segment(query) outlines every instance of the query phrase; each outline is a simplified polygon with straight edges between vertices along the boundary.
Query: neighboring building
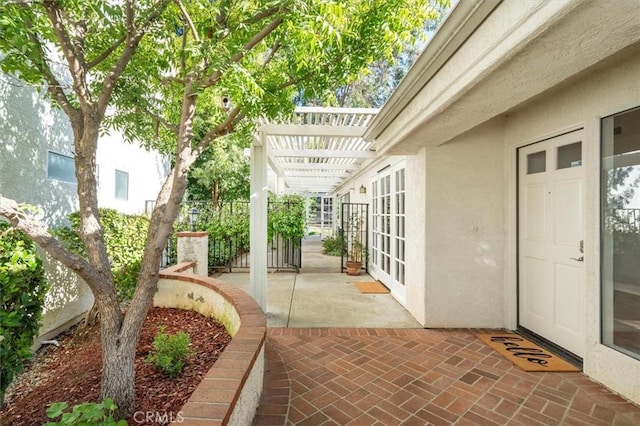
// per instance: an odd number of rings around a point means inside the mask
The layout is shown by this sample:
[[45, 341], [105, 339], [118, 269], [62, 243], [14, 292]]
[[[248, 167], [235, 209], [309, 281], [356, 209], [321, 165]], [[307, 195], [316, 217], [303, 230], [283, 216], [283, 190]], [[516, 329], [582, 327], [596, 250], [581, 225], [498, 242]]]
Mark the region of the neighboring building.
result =
[[[582, 359], [585, 374], [640, 404], [640, 2], [636, 0], [608, 1], [459, 1], [363, 137], [374, 142], [377, 158], [334, 192], [337, 200], [350, 192], [350, 201], [370, 204], [370, 273], [390, 287], [394, 296], [426, 327], [453, 327], [521, 329], [536, 334]], [[366, 186], [366, 195], [351, 189]]]
[[[67, 215], [77, 210], [78, 204], [73, 155], [73, 135], [69, 121], [62, 111], [56, 109], [40, 94], [20, 81], [0, 73], [0, 193], [19, 202], [38, 206], [41, 210], [42, 220], [50, 228], [65, 223]], [[98, 194], [100, 207], [113, 208], [125, 213], [144, 213], [145, 200], [154, 200], [168, 171], [168, 162], [159, 155], [127, 143], [116, 132], [100, 138], [97, 156]], [[44, 256], [48, 281], [52, 287], [46, 297], [45, 312], [41, 334], [48, 334], [62, 325], [75, 320], [92, 305], [92, 295], [84, 283], [79, 282], [76, 276], [61, 265]]]

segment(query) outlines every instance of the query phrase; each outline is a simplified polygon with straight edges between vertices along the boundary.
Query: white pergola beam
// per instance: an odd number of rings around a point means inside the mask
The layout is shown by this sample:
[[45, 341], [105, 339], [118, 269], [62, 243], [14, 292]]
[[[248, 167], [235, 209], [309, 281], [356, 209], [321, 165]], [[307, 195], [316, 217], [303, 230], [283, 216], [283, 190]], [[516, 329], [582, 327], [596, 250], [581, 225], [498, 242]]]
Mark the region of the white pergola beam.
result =
[[346, 115], [350, 114], [375, 115], [379, 112], [380, 108], [354, 108], [332, 107], [304, 106], [299, 106], [295, 108], [295, 113], [306, 113], [337, 114]]
[[340, 150], [325, 150], [303, 149], [293, 149], [289, 150], [285, 149], [272, 149], [271, 154], [275, 157], [293, 157], [298, 158], [302, 157], [315, 158], [347, 158], [370, 159], [376, 158], [376, 153], [372, 151], [362, 151]]
[[349, 176], [349, 172], [341, 172], [333, 171], [329, 174], [321, 171], [307, 171], [289, 170], [285, 169], [285, 174], [288, 178], [293, 177], [308, 177], [331, 178], [341, 178]]
[[313, 163], [291, 163], [280, 162], [276, 163], [284, 170], [290, 170], [294, 169], [299, 170], [331, 170], [350, 171], [355, 170], [360, 168], [361, 166], [357, 164], [347, 164]]
[[366, 126], [336, 126], [328, 125], [306, 124], [266, 124], [261, 126], [261, 130], [265, 132], [270, 136], [315, 136], [338, 137], [346, 137], [361, 138], [367, 128]]

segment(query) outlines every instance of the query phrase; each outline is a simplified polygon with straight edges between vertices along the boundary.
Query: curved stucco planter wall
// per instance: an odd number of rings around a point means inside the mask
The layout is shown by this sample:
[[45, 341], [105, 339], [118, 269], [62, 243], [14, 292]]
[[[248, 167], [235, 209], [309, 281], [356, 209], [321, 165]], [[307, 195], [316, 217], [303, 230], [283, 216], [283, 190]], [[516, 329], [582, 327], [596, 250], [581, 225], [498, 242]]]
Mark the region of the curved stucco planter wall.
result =
[[183, 263], [161, 271], [157, 292], [154, 298], [154, 307], [171, 307], [192, 310], [213, 318], [222, 323], [233, 338], [182, 409], [180, 419], [182, 425], [247, 425], [252, 423], [262, 393], [264, 368], [264, 346], [266, 331], [266, 316], [254, 299], [235, 287], [218, 280], [194, 275], [193, 270], [193, 263]]

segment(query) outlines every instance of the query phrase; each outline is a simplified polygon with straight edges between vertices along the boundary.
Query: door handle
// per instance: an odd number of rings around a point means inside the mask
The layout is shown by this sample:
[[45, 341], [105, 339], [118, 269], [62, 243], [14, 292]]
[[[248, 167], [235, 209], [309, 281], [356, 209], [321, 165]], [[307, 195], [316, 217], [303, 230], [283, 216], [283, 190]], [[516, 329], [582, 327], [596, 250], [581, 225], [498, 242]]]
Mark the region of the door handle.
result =
[[584, 256], [579, 256], [581, 257], [577, 258], [572, 257], [569, 259], [574, 260], [581, 262], [584, 262]]

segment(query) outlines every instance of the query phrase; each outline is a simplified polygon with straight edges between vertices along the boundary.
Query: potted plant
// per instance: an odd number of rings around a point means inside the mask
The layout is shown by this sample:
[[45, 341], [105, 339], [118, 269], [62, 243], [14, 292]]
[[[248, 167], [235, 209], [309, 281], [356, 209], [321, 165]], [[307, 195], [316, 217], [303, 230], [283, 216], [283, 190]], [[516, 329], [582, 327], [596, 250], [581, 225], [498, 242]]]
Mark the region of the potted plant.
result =
[[347, 241], [348, 243], [347, 260], [345, 265], [347, 274], [354, 276], [360, 275], [363, 264], [363, 249], [361, 227], [362, 218], [353, 216], [352, 221], [352, 226], [349, 232], [351, 234], [352, 238]]

